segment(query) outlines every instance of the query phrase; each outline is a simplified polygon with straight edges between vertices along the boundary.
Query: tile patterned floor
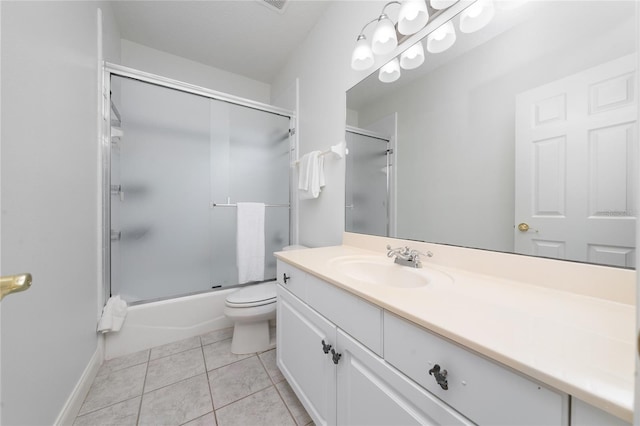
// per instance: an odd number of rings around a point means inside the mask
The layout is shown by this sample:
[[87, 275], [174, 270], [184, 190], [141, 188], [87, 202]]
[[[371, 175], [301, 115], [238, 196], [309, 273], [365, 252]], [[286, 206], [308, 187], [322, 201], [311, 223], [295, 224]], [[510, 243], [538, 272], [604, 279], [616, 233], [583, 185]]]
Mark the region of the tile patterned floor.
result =
[[275, 349], [257, 354], [235, 355], [230, 352], [232, 329], [225, 329], [106, 361], [101, 367], [73, 425], [119, 425], [146, 425], [233, 426], [284, 425], [299, 426], [312, 425], [311, 419], [282, 375], [276, 365]]

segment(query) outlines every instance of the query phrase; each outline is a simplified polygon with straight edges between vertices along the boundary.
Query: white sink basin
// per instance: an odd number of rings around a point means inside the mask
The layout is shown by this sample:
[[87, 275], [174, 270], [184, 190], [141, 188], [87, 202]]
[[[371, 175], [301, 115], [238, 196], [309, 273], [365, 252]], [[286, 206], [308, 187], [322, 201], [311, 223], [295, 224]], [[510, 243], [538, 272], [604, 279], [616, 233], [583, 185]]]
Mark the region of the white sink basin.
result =
[[452, 283], [453, 279], [449, 275], [429, 268], [428, 265], [423, 265], [423, 268], [415, 268], [399, 265], [394, 263], [393, 259], [387, 258], [380, 256], [366, 256], [346, 256], [337, 258], [330, 261], [330, 265], [343, 274], [352, 279], [368, 283], [390, 287], [399, 288], [416, 288], [438, 283]]

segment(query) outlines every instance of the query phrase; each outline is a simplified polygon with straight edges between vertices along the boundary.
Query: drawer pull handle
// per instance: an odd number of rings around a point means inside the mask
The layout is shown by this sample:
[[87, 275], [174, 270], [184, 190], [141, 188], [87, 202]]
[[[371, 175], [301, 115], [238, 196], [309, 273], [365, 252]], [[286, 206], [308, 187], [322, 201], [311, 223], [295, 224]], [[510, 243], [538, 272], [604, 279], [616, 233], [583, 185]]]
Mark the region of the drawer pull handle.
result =
[[286, 273], [283, 273], [283, 278], [284, 284], [287, 284], [287, 282], [290, 278], [291, 280], [291, 277], [287, 277]]
[[429, 370], [429, 375], [433, 375], [435, 377], [436, 381], [440, 387], [444, 390], [448, 390], [447, 371], [448, 370], [441, 370], [441, 367], [437, 364], [435, 364], [433, 368]]
[[327, 355], [332, 347], [332, 345], [328, 344], [326, 344], [324, 340], [322, 340], [323, 352]]
[[333, 349], [331, 349], [333, 363], [337, 365], [342, 355], [339, 353], [335, 352], [335, 350]]

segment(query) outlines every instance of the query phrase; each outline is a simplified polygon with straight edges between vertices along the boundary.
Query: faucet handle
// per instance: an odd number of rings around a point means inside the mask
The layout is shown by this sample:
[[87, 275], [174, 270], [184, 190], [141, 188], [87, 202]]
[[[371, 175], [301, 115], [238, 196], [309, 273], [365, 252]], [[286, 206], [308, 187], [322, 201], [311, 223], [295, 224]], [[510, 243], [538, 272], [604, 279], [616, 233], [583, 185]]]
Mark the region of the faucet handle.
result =
[[430, 251], [426, 251], [428, 252], [424, 253], [418, 250], [414, 249], [412, 249], [410, 253], [412, 256], [417, 257], [420, 255], [428, 257], [433, 257], [433, 253]]
[[394, 255], [400, 254], [405, 255], [409, 255], [411, 251], [410, 250], [408, 246], [403, 247], [393, 248], [388, 244], [387, 243], [386, 249], [388, 250], [387, 255], [388, 257], [392, 257]]

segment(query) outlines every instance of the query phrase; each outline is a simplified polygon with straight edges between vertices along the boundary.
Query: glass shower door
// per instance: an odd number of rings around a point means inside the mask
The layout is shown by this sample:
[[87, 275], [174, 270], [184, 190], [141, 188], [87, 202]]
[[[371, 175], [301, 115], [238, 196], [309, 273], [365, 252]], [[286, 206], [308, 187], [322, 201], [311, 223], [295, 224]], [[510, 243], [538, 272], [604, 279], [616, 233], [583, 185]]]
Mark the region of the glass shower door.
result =
[[236, 203], [241, 202], [256, 202], [265, 203], [265, 280], [276, 279], [276, 260], [272, 253], [289, 244], [289, 195], [290, 145], [289, 132], [290, 118], [224, 102], [211, 100], [211, 201], [217, 205], [211, 209], [211, 232], [213, 256], [211, 260], [211, 274], [213, 287], [238, 284], [238, 271], [236, 267], [236, 238], [237, 214]]
[[389, 161], [388, 157], [389, 141], [353, 132], [347, 130], [346, 137], [348, 152], [346, 159], [346, 196], [345, 229], [349, 232], [361, 233], [382, 236], [389, 236]]
[[113, 76], [112, 81], [119, 91], [122, 137], [112, 142], [111, 252], [112, 272], [112, 294], [119, 294], [127, 301], [151, 300], [204, 290], [209, 287], [211, 248], [209, 231], [210, 156], [209, 99], [126, 78]]
[[236, 249], [236, 203], [241, 202], [265, 202], [265, 280], [275, 279], [276, 260], [272, 253], [289, 244], [289, 223], [290, 117], [254, 109], [124, 77], [111, 76], [112, 100], [119, 111], [120, 119], [112, 125], [110, 181], [111, 185], [110, 214], [111, 241], [110, 250], [111, 294], [118, 294], [128, 302], [150, 301], [185, 295], [238, 284]]

